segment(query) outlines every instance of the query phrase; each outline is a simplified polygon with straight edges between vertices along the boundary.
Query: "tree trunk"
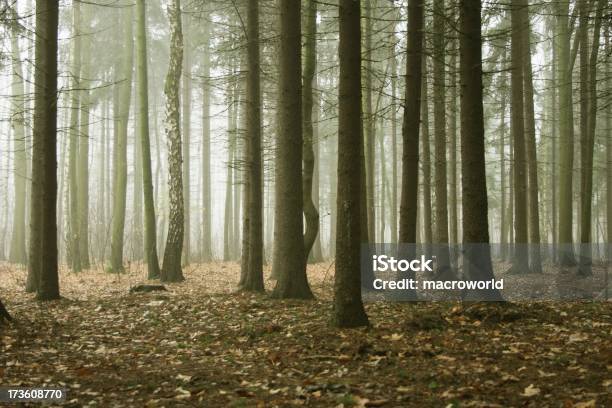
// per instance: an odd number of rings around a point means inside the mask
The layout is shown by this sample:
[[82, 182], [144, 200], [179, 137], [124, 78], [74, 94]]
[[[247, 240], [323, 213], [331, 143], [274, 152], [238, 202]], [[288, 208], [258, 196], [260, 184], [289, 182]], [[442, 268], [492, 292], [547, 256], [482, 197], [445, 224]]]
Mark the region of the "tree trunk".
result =
[[422, 72], [423, 65], [422, 60], [424, 8], [423, 0], [411, 0], [408, 5], [408, 22], [406, 72], [406, 81], [403, 124], [402, 129], [403, 148], [402, 157], [402, 182], [399, 231], [399, 242], [413, 244], [417, 242], [416, 238], [417, 234], [416, 224], [417, 220], [418, 192], [419, 133], [421, 106]]
[[202, 85], [202, 183], [202, 241], [201, 245], [202, 257], [202, 261], [207, 262], [212, 261], [212, 208], [211, 185], [211, 121], [210, 117], [211, 91], [210, 80], [211, 54], [210, 47], [211, 39], [210, 24], [205, 23], [204, 49], [202, 67], [202, 74], [203, 78]]
[[60, 299], [58, 271], [57, 230], [56, 220], [57, 184], [56, 136], [57, 132], [57, 84], [58, 26], [59, 2], [55, 0], [36, 0], [35, 80], [35, 96], [32, 165], [32, 188], [31, 192], [32, 214], [29, 257], [33, 275], [38, 278], [37, 299], [42, 300]]
[[423, 175], [423, 213], [424, 243], [429, 244], [433, 243], [432, 218], [431, 187], [431, 160], [430, 137], [428, 92], [427, 69], [427, 57], [424, 55], [422, 59], [423, 67], [422, 73], [421, 108], [422, 145], [423, 163], [422, 167]]
[[184, 280], [181, 267], [181, 258], [184, 235], [184, 214], [181, 143], [179, 88], [183, 56], [183, 47], [180, 0], [170, 0], [167, 11], [170, 27], [170, 52], [169, 67], [164, 86], [164, 92], [166, 99], [165, 128], [168, 146], [169, 194], [169, 220], [167, 237], [161, 273], [161, 280], [167, 282], [179, 282]]
[[[581, 89], [581, 108], [586, 110], [583, 116], [581, 111], [581, 161], [582, 165], [581, 180], [581, 248], [580, 265], [578, 273], [582, 276], [592, 276], [591, 263], [592, 253], [591, 249], [592, 235], [591, 231], [592, 219], [593, 175], [593, 160], [597, 113], [597, 62], [599, 49], [602, 14], [604, 6], [604, 0], [598, 0], [590, 57], [588, 53], [588, 33], [585, 28], [581, 42], [581, 87], [586, 87], [583, 95]], [[585, 21], [588, 17], [588, 9], [584, 11]], [[583, 127], [582, 120], [586, 122]]]
[[[481, 2], [477, 0], [460, 0], [460, 81], [462, 90], [461, 95], [461, 143], [462, 195], [463, 199], [462, 216], [463, 243], [468, 244], [467, 251], [475, 250], [480, 252], [475, 254], [466, 253], [474, 263], [468, 262], [464, 263], [464, 272], [467, 280], [485, 280], [494, 278], [489, 248], [488, 211], [485, 159], [485, 142], [483, 108], [481, 12]], [[466, 293], [465, 299], [476, 298], [474, 299], [502, 300], [500, 293], [496, 289], [485, 292]]]
[[233, 212], [233, 207], [234, 203], [233, 196], [233, 175], [235, 164], [235, 147], [237, 136], [237, 98], [236, 84], [232, 82], [228, 84], [227, 92], [228, 114], [228, 150], [226, 176], [226, 180], [224, 218], [224, 245], [223, 258], [226, 262], [231, 260], [235, 257], [232, 251], [234, 244]]
[[447, 192], [446, 124], [445, 83], [445, 44], [446, 38], [445, 17], [445, 7], [444, 0], [434, 0], [433, 39], [433, 77], [434, 123], [435, 193], [436, 200], [435, 211], [435, 240], [438, 245], [436, 256], [437, 269], [436, 274], [436, 279], [450, 279], [454, 274], [450, 265], [450, 255], [447, 247], [448, 241], [448, 215]]
[[190, 159], [191, 109], [191, 60], [189, 51], [189, 47], [185, 46], [189, 43], [189, 14], [185, 14], [184, 18], [185, 20], [184, 29], [187, 33], [184, 46], [183, 57], [182, 110], [183, 114], [182, 119], [182, 134], [183, 140], [182, 144], [183, 164], [183, 176], [184, 226], [184, 234], [182, 260], [183, 265], [188, 265], [190, 262], [190, 234], [191, 230], [190, 215]]
[[[80, 82], [81, 91], [80, 112], [78, 139], [78, 164], [77, 177], [78, 185], [77, 189], [78, 201], [78, 226], [79, 248], [78, 253], [80, 257], [80, 265], [82, 269], [89, 269], [90, 265], [89, 252], [89, 131], [90, 111], [91, 107], [89, 89], [90, 84], [91, 46], [90, 33], [84, 32], [83, 27], [89, 24], [88, 15], [85, 11], [82, 16], [81, 25], [79, 30], [84, 37], [81, 63], [82, 67]], [[86, 3], [80, 7], [88, 7]]]
[[308, 282], [306, 274], [306, 261], [303, 231], [303, 197], [302, 184], [295, 181], [302, 180], [302, 157], [303, 135], [302, 127], [301, 46], [301, 12], [300, 3], [293, 0], [280, 0], [281, 25], [280, 38], [280, 61], [279, 130], [277, 146], [276, 171], [275, 243], [274, 250], [277, 255], [278, 281], [271, 296], [279, 298], [313, 298]]
[[522, 57], [523, 75], [525, 128], [526, 150], [528, 170], [528, 212], [529, 250], [529, 270], [533, 273], [542, 273], [540, 248], [539, 205], [538, 166], [536, 144], [535, 117], [534, 108], [534, 92], [532, 66], [531, 60], [530, 29], [529, 14], [528, 5], [526, 0], [519, 0], [522, 7], [519, 11], [520, 15], [520, 19], [523, 59]]
[[365, 142], [365, 183], [366, 211], [364, 215], [364, 220], [367, 220], [367, 242], [376, 243], [375, 228], [375, 163], [374, 150], [376, 134], [375, 123], [375, 115], [373, 111], [372, 100], [373, 85], [372, 84], [372, 56], [373, 18], [372, 14], [373, 4], [376, 0], [365, 0], [365, 14], [364, 19], [365, 23], [364, 48], [364, 64], [365, 76], [364, 80], [365, 100], [364, 122]]
[[108, 271], [118, 273], [123, 272], [123, 257], [127, 179], [127, 137], [132, 84], [133, 54], [132, 7], [126, 10], [124, 26], [125, 32], [123, 65], [121, 74], [123, 78], [119, 86], [115, 109], [116, 110], [115, 125], [117, 129], [115, 134], [114, 153], [113, 200], [111, 246], [110, 266]]
[[337, 227], [333, 314], [332, 321], [335, 326], [342, 327], [364, 326], [369, 324], [361, 298], [360, 251], [360, 244], [362, 240], [361, 227], [361, 206], [362, 184], [361, 179], [363, 140], [361, 127], [361, 52], [360, 3], [352, 0], [339, 0], [339, 58], [340, 68], [339, 91], [338, 141]]
[[524, 58], [522, 32], [525, 28], [521, 16], [521, 9], [526, 6], [520, 0], [513, 3], [511, 9], [512, 33], [511, 40], [511, 58], [512, 62], [511, 83], [511, 130], [514, 143], [514, 195], [515, 217], [514, 221], [515, 239], [515, 249], [511, 271], [518, 274], [529, 273], [529, 254], [527, 250], [528, 237], [527, 218], [527, 164], [525, 152], [525, 127], [524, 123], [523, 76]]
[[79, 121], [81, 77], [81, 53], [82, 43], [81, 20], [81, 3], [76, 1], [73, 5], [73, 27], [74, 37], [72, 61], [72, 80], [71, 103], [69, 131], [70, 137], [69, 160], [69, 174], [70, 182], [69, 186], [70, 202], [69, 206], [70, 218], [68, 226], [69, 235], [68, 244], [68, 258], [70, 261], [73, 272], [80, 272], [82, 269], [80, 250], [80, 234], [81, 230], [79, 226], [79, 197], [78, 193], [79, 183], [78, 170], [79, 150]]
[[396, 102], [397, 96], [397, 74], [396, 39], [395, 25], [390, 34], [390, 68], [391, 72], [390, 76], [391, 86], [391, 101], [390, 105], [391, 113], [391, 161], [390, 212], [390, 233], [391, 231], [390, 243], [398, 243], [398, 200], [397, 193], [398, 189], [397, 166], [398, 168], [397, 159], [397, 106]]
[[247, 170], [243, 173], [245, 182], [243, 214], [243, 254], [240, 289], [248, 291], [264, 292], [263, 277], [263, 178], [261, 120], [260, 58], [259, 29], [259, 0], [249, 0], [247, 8], [247, 64], [246, 93], [246, 139], [245, 146]]
[[14, 187], [13, 225], [9, 256], [10, 262], [26, 265], [27, 261], [26, 242], [26, 190], [27, 170], [25, 116], [24, 111], [26, 107], [24, 90], [23, 73], [20, 54], [19, 41], [20, 27], [18, 23], [18, 16], [16, 10], [12, 8], [11, 36], [12, 70], [11, 124], [13, 131], [14, 149], [14, 171], [13, 175]]
[[315, 162], [315, 155], [313, 147], [313, 122], [312, 118], [313, 114], [313, 84], [315, 76], [316, 66], [316, 4], [315, 0], [308, 0], [307, 5], [307, 9], [305, 18], [306, 24], [304, 37], [305, 37], [303, 85], [302, 102], [303, 114], [303, 182], [303, 198], [304, 216], [306, 223], [306, 230], [304, 236], [304, 250], [306, 259], [308, 259], [319, 231], [319, 213], [317, 207], [313, 201], [313, 177]]
[[556, 13], [558, 32], [556, 36], [559, 48], [557, 65], [559, 72], [559, 164], [558, 177], [559, 181], [558, 242], [560, 246], [559, 261], [562, 265], [570, 266], [575, 264], [575, 260], [572, 247], [573, 238], [572, 237], [573, 217], [572, 204], [574, 200], [572, 192], [573, 167], [574, 157], [572, 90], [572, 73], [570, 61], [570, 37], [568, 20], [569, 10], [569, 0], [558, 0]]
[[136, 25], [136, 49], [139, 110], [139, 141], [141, 148], [142, 176], [144, 203], [144, 258], [147, 264], [148, 279], [157, 279], [161, 276], [156, 245], [156, 223], [153, 190], [149, 129], [148, 102], [148, 83], [146, 27], [146, 6], [144, 0], [137, 0], [136, 5], [137, 20]]

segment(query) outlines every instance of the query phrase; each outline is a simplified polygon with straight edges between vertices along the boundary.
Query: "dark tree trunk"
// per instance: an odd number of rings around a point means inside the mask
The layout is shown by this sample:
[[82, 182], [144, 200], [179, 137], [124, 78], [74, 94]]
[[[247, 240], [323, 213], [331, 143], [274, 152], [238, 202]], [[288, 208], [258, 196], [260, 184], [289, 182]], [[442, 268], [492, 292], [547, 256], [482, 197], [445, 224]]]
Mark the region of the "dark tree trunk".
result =
[[263, 273], [263, 196], [261, 122], [260, 56], [259, 31], [259, 0], [249, 0], [247, 7], [247, 78], [246, 115], [247, 127], [246, 144], [247, 170], [244, 174], [245, 182], [243, 221], [243, 240], [240, 289], [248, 291], [264, 292]]
[[57, 226], [56, 224], [57, 184], [56, 137], [57, 133], [57, 84], [58, 18], [59, 2], [55, 0], [36, 0], [35, 80], [35, 93], [32, 172], [32, 190], [31, 195], [32, 209], [32, 218], [30, 240], [30, 266], [35, 270], [34, 275], [38, 277], [37, 296], [39, 300], [60, 299], [58, 271]]
[[514, 144], [514, 199], [515, 215], [514, 219], [515, 241], [515, 249], [511, 271], [518, 274], [529, 273], [529, 255], [527, 249], [528, 238], [527, 219], [527, 164], [525, 150], [525, 139], [523, 85], [523, 61], [524, 57], [522, 36], [525, 28], [522, 23], [521, 10], [525, 5], [520, 1], [514, 1], [511, 8], [512, 31], [511, 40], [511, 60], [512, 65], [511, 80], [511, 131]]
[[[485, 161], [485, 141], [483, 111], [481, 12], [481, 0], [460, 0], [460, 56], [461, 110], [461, 141], [462, 195], [463, 199], [462, 214], [463, 243], [468, 245], [468, 250], [480, 251], [471, 258], [475, 263], [464, 263], [464, 273], [468, 280], [484, 280], [494, 278], [489, 247], [488, 210]], [[500, 293], [496, 289], [483, 293], [466, 293], [466, 299], [474, 298], [479, 299], [502, 300]], [[470, 244], [477, 245], [470, 248]]]
[[416, 243], [417, 230], [418, 186], [419, 137], [421, 106], [422, 72], [423, 23], [424, 19], [423, 0], [410, 0], [408, 4], [408, 24], [406, 70], [406, 82], [404, 108], [404, 116], [402, 130], [403, 147], [402, 158], [402, 182], [399, 231], [399, 242], [412, 244]]
[[313, 147], [313, 84], [315, 76], [316, 66], [316, 0], [308, 0], [306, 16], [305, 39], [305, 60], [303, 78], [303, 91], [302, 96], [303, 106], [303, 136], [304, 140], [303, 147], [303, 185], [304, 215], [306, 223], [306, 230], [304, 236], [304, 250], [307, 260], [318, 234], [319, 230], [319, 214], [317, 207], [313, 201], [313, 179], [315, 163], [315, 153]]
[[280, 59], [279, 132], [277, 145], [276, 176], [275, 243], [274, 249], [278, 262], [278, 280], [272, 295], [279, 298], [313, 298], [308, 282], [306, 274], [306, 258], [304, 253], [303, 220], [303, 198], [301, 181], [302, 179], [302, 151], [303, 139], [302, 135], [301, 42], [301, 13], [300, 3], [293, 0], [280, 0], [281, 23], [280, 40]]
[[361, 232], [362, 161], [363, 139], [361, 128], [361, 52], [360, 3], [353, 0], [339, 0], [339, 54], [340, 70], [339, 87], [338, 150], [337, 215], [336, 240], [336, 257], [334, 289], [333, 324], [339, 327], [355, 327], [369, 324], [361, 298], [360, 254]]

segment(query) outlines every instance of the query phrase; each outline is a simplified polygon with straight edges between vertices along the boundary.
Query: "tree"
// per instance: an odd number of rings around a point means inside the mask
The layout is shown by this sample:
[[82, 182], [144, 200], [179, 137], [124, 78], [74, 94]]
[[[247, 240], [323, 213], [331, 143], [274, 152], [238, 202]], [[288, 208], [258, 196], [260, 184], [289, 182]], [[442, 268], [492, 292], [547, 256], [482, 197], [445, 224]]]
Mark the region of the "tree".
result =
[[540, 246], [540, 230], [539, 201], [538, 197], [539, 191], [535, 124], [533, 76], [531, 58], [530, 30], [529, 13], [527, 0], [519, 0], [521, 6], [518, 12], [520, 21], [522, 45], [523, 94], [524, 102], [524, 117], [528, 180], [528, 227], [530, 250], [528, 256], [529, 261], [528, 268], [532, 273], [542, 273]]
[[111, 238], [111, 253], [109, 271], [118, 273], [124, 271], [123, 262], [124, 232], [125, 223], [127, 176], [127, 137], [132, 83], [133, 59], [132, 7], [128, 7], [125, 16], [124, 28], [125, 32], [123, 63], [121, 70], [121, 80], [117, 85], [116, 95], [114, 107], [115, 113], [115, 124], [116, 128], [114, 146], [114, 163], [113, 192]]
[[557, 7], [555, 13], [558, 19], [557, 24], [558, 31], [556, 38], [559, 49], [557, 53], [558, 58], [556, 62], [559, 76], [558, 81], [559, 87], [558, 94], [559, 116], [559, 168], [558, 172], [559, 186], [557, 199], [559, 203], [558, 214], [558, 243], [562, 248], [558, 261], [563, 265], [575, 265], [575, 260], [571, 245], [573, 241], [572, 237], [573, 217], [572, 205], [573, 201], [572, 189], [573, 181], [574, 143], [572, 95], [572, 68], [570, 62], [570, 38], [568, 17], [569, 13], [569, 0], [560, 0], [556, 2]]
[[433, 43], [433, 91], [434, 113], [434, 149], [435, 167], [434, 184], [436, 201], [435, 208], [435, 241], [439, 245], [436, 252], [437, 270], [435, 276], [439, 279], [451, 278], [453, 274], [450, 265], [450, 255], [447, 247], [448, 241], [448, 214], [447, 195], [446, 136], [445, 71], [445, 41], [446, 37], [444, 0], [434, 0]]
[[161, 274], [161, 280], [167, 282], [179, 282], [184, 280], [181, 267], [181, 258], [184, 235], [184, 214], [182, 168], [182, 154], [180, 120], [179, 87], [181, 75], [183, 55], [183, 45], [181, 19], [181, 9], [180, 0], [170, 0], [167, 9], [170, 26], [170, 53], [169, 66], [164, 86], [164, 93], [166, 98], [165, 109], [165, 129], [168, 146], [169, 192], [170, 205], [168, 230]]
[[362, 184], [361, 178], [362, 164], [363, 136], [361, 130], [361, 44], [360, 3], [353, 0], [339, 0], [339, 59], [340, 65], [338, 127], [338, 172], [337, 195], [336, 257], [332, 324], [339, 327], [353, 327], [369, 325], [361, 296], [360, 249], [362, 235], [361, 228], [361, 206]]
[[182, 101], [182, 126], [183, 172], [184, 220], [184, 233], [182, 262], [186, 266], [190, 261], [190, 232], [191, 228], [190, 205], [190, 173], [190, 164], [191, 110], [191, 58], [188, 45], [190, 36], [189, 27], [189, 18], [190, 14], [184, 14], [183, 31], [187, 32], [183, 37], [184, 39], [183, 50]]
[[421, 107], [422, 71], [423, 23], [424, 19], [423, 0], [411, 0], [408, 4], [408, 25], [406, 71], [406, 82], [404, 108], [404, 116], [402, 130], [403, 145], [402, 162], [402, 181], [399, 234], [399, 242], [412, 244], [416, 243], [417, 228], [418, 188], [419, 138]]
[[146, 8], [144, 0], [136, 0], [136, 45], [137, 89], [139, 104], [138, 127], [142, 166], [144, 205], [144, 257], [147, 264], [149, 279], [156, 279], [160, 277], [160, 271], [156, 245], [156, 233], [155, 212], [153, 192], [151, 160], [149, 131], [148, 100], [147, 44], [146, 35]]
[[511, 58], [512, 62], [511, 81], [511, 130], [514, 146], [514, 198], [515, 214], [514, 219], [515, 241], [516, 245], [511, 269], [513, 273], [521, 274], [529, 272], [529, 254], [527, 250], [528, 237], [527, 218], [527, 164], [525, 150], [525, 133], [523, 87], [524, 83], [523, 78], [524, 58], [522, 33], [525, 28], [522, 23], [521, 10], [525, 6], [521, 1], [517, 1], [512, 4], [511, 11], [512, 32], [511, 37]]
[[210, 23], [204, 22], [204, 47], [202, 67], [202, 152], [202, 238], [201, 246], [202, 256], [202, 261], [206, 262], [212, 260], [212, 208], [211, 185], [211, 119], [210, 121], [211, 86], [209, 81], [211, 64], [211, 52], [210, 48], [211, 38]]
[[272, 295], [279, 298], [313, 298], [312, 293], [308, 284], [306, 273], [306, 261], [303, 232], [303, 199], [302, 184], [295, 181], [302, 180], [302, 156], [303, 134], [302, 130], [301, 43], [301, 10], [300, 3], [293, 0], [280, 0], [280, 37], [279, 126], [275, 172], [276, 188], [275, 226], [274, 247], [278, 280]]
[[[596, 66], [598, 57], [602, 15], [605, 1], [599, 0], [597, 4], [597, 8], [591, 48], [589, 56], [588, 33], [585, 26], [581, 36], [580, 52], [581, 64], [580, 70], [581, 82], [581, 161], [582, 165], [581, 178], [581, 212], [580, 216], [581, 224], [581, 248], [580, 265], [578, 273], [582, 276], [592, 276], [591, 263], [591, 241], [593, 181], [593, 161], [597, 113], [597, 70]], [[583, 7], [581, 11], [581, 19], [588, 19], [587, 1], [583, 1]]]
[[52, 300], [60, 298], [58, 270], [57, 227], [56, 223], [57, 181], [56, 139], [57, 129], [57, 51], [59, 2], [55, 0], [36, 0], [35, 73], [34, 86], [35, 90], [32, 165], [30, 252], [29, 256], [31, 272], [37, 278], [37, 299], [42, 300]]
[[[89, 251], [89, 137], [90, 113], [91, 105], [89, 89], [91, 72], [91, 33], [84, 32], [85, 24], [89, 25], [88, 12], [82, 13], [80, 30], [84, 38], [81, 59], [81, 77], [79, 82], [82, 89], [76, 92], [81, 92], [80, 103], [80, 115], [78, 133], [78, 148], [77, 179], [78, 185], [77, 192], [78, 230], [79, 228], [78, 238], [80, 264], [81, 268], [86, 269], [90, 268]], [[89, 6], [83, 3], [83, 6], [87, 11]]]
[[243, 240], [240, 289], [248, 291], [264, 292], [263, 275], [263, 197], [262, 158], [260, 64], [259, 24], [259, 0], [248, 0], [247, 5], [247, 66], [246, 89], [246, 157], [247, 170], [244, 174], [245, 178], [245, 184], [243, 224]]
[[26, 265], [27, 260], [26, 241], [26, 191], [27, 169], [25, 119], [24, 111], [25, 107], [23, 76], [19, 43], [19, 36], [22, 30], [16, 10], [11, 7], [11, 41], [12, 63], [12, 102], [11, 125], [13, 130], [14, 150], [14, 194], [13, 225], [9, 256], [10, 262]]
[[[488, 217], [488, 206], [485, 161], [485, 140], [483, 110], [481, 9], [481, 0], [460, 0], [460, 55], [461, 113], [461, 142], [462, 198], [463, 196], [462, 216], [463, 243], [467, 244], [466, 251], [479, 251], [476, 253], [466, 253], [474, 263], [464, 262], [464, 273], [468, 280], [484, 280], [493, 278], [493, 272], [489, 246]], [[502, 300], [500, 293], [494, 289], [487, 292], [467, 293], [466, 299], [473, 298], [477, 299]]]
[[73, 2], [73, 32], [74, 38], [72, 54], [72, 85], [73, 89], [70, 94], [71, 104], [69, 130], [70, 139], [69, 152], [69, 207], [70, 219], [68, 225], [68, 257], [71, 261], [71, 267], [74, 272], [78, 272], [82, 270], [80, 250], [80, 238], [81, 229], [79, 225], [79, 196], [78, 192], [79, 188], [78, 166], [79, 154], [79, 121], [80, 99], [80, 88], [82, 43], [81, 22], [82, 17], [81, 8], [81, 2]]
[[307, 0], [305, 36], [305, 46], [304, 48], [305, 58], [303, 77], [302, 105], [303, 111], [303, 178], [302, 182], [304, 215], [306, 223], [306, 229], [304, 237], [304, 249], [305, 257], [308, 259], [318, 234], [319, 230], [319, 212], [313, 200], [313, 181], [314, 167], [319, 164], [315, 162], [315, 153], [313, 147], [313, 83], [315, 78], [316, 64], [316, 18], [317, 10], [315, 0]]

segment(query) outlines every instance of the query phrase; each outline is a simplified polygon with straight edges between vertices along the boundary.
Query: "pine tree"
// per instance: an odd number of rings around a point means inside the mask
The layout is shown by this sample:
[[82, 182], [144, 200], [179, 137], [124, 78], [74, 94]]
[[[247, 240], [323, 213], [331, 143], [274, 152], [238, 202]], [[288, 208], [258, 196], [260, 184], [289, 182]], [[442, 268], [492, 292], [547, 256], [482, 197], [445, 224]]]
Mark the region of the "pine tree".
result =
[[336, 327], [350, 327], [365, 326], [369, 324], [361, 298], [360, 253], [360, 244], [362, 240], [361, 224], [362, 184], [361, 176], [362, 168], [363, 135], [361, 129], [361, 44], [360, 3], [353, 0], [339, 0], [339, 30], [340, 36], [338, 49], [340, 66], [339, 94], [338, 141], [337, 217], [336, 238], [336, 252], [333, 313], [332, 322]]

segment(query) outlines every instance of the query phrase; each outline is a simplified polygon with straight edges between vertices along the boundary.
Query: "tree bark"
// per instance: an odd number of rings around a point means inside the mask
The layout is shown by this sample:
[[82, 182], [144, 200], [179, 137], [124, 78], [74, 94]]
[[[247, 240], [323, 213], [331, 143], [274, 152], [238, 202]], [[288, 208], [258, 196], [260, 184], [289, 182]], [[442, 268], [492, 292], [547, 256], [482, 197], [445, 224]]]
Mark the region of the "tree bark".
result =
[[246, 140], [245, 147], [248, 167], [244, 174], [245, 182], [243, 221], [243, 257], [240, 289], [247, 291], [264, 292], [263, 274], [263, 178], [261, 120], [260, 58], [259, 29], [259, 0], [249, 0], [247, 6], [247, 39], [246, 120]]
[[351, 327], [364, 326], [369, 324], [361, 298], [360, 252], [360, 244], [362, 240], [361, 225], [361, 206], [362, 184], [361, 178], [363, 141], [361, 121], [361, 52], [360, 3], [352, 0], [339, 0], [339, 58], [340, 68], [339, 91], [338, 145], [337, 217], [336, 256], [333, 312], [332, 323], [338, 327]]
[[302, 150], [303, 142], [302, 121], [301, 52], [301, 12], [300, 3], [293, 0], [280, 0], [281, 25], [280, 36], [280, 61], [279, 130], [277, 146], [276, 173], [275, 244], [274, 248], [278, 262], [278, 280], [271, 296], [279, 298], [301, 298], [308, 299], [313, 297], [306, 277], [306, 261], [303, 232], [303, 193], [301, 183], [296, 181], [302, 180]]
[[34, 276], [38, 277], [37, 300], [52, 300], [60, 298], [58, 270], [58, 259], [56, 213], [57, 197], [57, 167], [56, 150], [57, 120], [57, 84], [58, 26], [59, 2], [55, 0], [36, 0], [35, 85], [35, 95], [32, 170], [32, 190], [31, 194], [32, 214], [30, 241], [30, 262]]
[[445, 47], [446, 36], [445, 19], [445, 7], [444, 0], [434, 0], [433, 6], [434, 10], [433, 33], [433, 87], [434, 109], [434, 138], [435, 178], [434, 182], [436, 202], [435, 209], [435, 240], [437, 245], [436, 257], [437, 269], [435, 273], [437, 279], [450, 279], [454, 275], [450, 263], [450, 255], [447, 247], [448, 241], [448, 209], [447, 192], [446, 121], [446, 110], [445, 95], [446, 87], [445, 58], [446, 54]]
[[304, 236], [304, 250], [306, 259], [310, 258], [309, 257], [319, 231], [319, 213], [317, 207], [313, 201], [313, 177], [315, 164], [315, 157], [313, 135], [313, 86], [316, 68], [316, 0], [308, 0], [307, 4], [306, 17], [304, 57], [303, 88], [302, 97], [303, 119], [303, 180], [302, 180], [304, 215], [306, 223], [306, 230]]
[[[494, 278], [489, 247], [488, 210], [485, 159], [485, 141], [483, 111], [481, 11], [481, 2], [477, 0], [460, 0], [460, 81], [462, 90], [460, 102], [461, 106], [461, 142], [462, 196], [463, 200], [462, 217], [463, 243], [468, 244], [467, 251], [475, 250], [479, 253], [467, 254], [475, 263], [464, 263], [464, 272], [467, 280], [484, 280]], [[476, 298], [474, 299], [502, 300], [500, 293], [496, 289], [485, 292], [466, 293], [465, 299]]]
[[11, 126], [13, 130], [14, 150], [14, 170], [13, 174], [14, 190], [13, 225], [9, 256], [10, 262], [26, 265], [27, 261], [26, 240], [26, 191], [27, 169], [25, 118], [24, 111], [26, 107], [22, 65], [21, 60], [19, 43], [20, 27], [18, 23], [18, 15], [15, 9], [11, 8], [12, 20], [11, 24], [12, 82], [11, 90], [12, 94], [11, 101], [12, 106], [11, 121]]
[[142, 183], [144, 203], [144, 258], [147, 264], [147, 275], [149, 279], [157, 279], [161, 276], [156, 245], [156, 223], [153, 190], [149, 128], [148, 101], [148, 74], [147, 51], [146, 20], [146, 6], [144, 0], [136, 0], [136, 49], [139, 110], [139, 141], [141, 149], [142, 173]]
[[423, 30], [424, 13], [422, 0], [411, 0], [408, 4], [408, 24], [407, 45], [405, 97], [404, 102], [404, 114], [402, 130], [403, 147], [402, 158], [402, 182], [399, 231], [399, 242], [413, 244], [417, 242], [416, 238], [417, 234], [418, 182], [419, 138], [421, 106]]
[[212, 261], [212, 208], [211, 185], [211, 122], [210, 118], [211, 88], [209, 81], [210, 76], [211, 58], [210, 44], [211, 40], [211, 32], [209, 23], [205, 23], [204, 50], [203, 56], [202, 71], [203, 80], [202, 85], [202, 190], [202, 241], [201, 245], [202, 257], [202, 261], [207, 262]]
[[523, 75], [524, 61], [523, 33], [525, 29], [521, 15], [522, 8], [526, 7], [522, 0], [518, 0], [512, 3], [511, 12], [512, 29], [511, 40], [511, 58], [512, 62], [511, 81], [511, 131], [514, 144], [514, 199], [515, 215], [514, 219], [515, 241], [515, 249], [511, 271], [518, 274], [529, 273], [529, 254], [527, 250], [528, 237], [527, 218], [527, 164], [525, 150], [525, 141], [524, 104], [523, 95], [524, 87]]
[[181, 18], [181, 9], [180, 0], [170, 0], [167, 10], [170, 27], [170, 53], [169, 66], [164, 86], [164, 93], [166, 98], [165, 129], [168, 146], [169, 194], [169, 220], [167, 237], [161, 273], [161, 280], [165, 282], [179, 282], [184, 280], [181, 265], [181, 258], [184, 235], [184, 215], [182, 167], [179, 90], [183, 57], [183, 44]]
[[124, 233], [125, 223], [127, 177], [127, 139], [129, 115], [131, 97], [133, 62], [133, 42], [132, 19], [132, 7], [126, 10], [124, 26], [125, 31], [124, 50], [122, 73], [122, 80], [119, 85], [115, 108], [115, 125], [117, 129], [115, 133], [114, 152], [113, 199], [111, 246], [111, 251], [109, 271], [119, 273], [124, 271], [123, 262]]
[[572, 235], [573, 217], [572, 204], [574, 200], [572, 192], [573, 179], [574, 143], [572, 93], [572, 73], [570, 61], [570, 38], [568, 18], [569, 12], [569, 0], [558, 0], [556, 12], [558, 32], [556, 36], [559, 48], [557, 65], [559, 73], [559, 165], [558, 174], [559, 184], [558, 235], [558, 242], [560, 246], [559, 261], [562, 265], [570, 266], [575, 264], [574, 254], [571, 245], [573, 241]]

